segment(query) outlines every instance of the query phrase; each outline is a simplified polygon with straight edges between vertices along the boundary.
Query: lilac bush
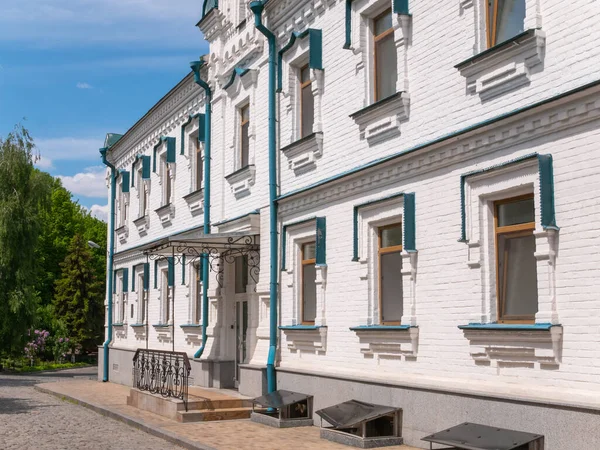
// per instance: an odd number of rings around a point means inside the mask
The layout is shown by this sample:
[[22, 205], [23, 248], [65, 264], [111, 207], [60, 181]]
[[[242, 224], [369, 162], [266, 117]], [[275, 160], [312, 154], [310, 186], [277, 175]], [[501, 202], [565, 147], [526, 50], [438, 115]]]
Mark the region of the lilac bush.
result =
[[46, 342], [51, 333], [45, 330], [39, 330], [35, 329], [33, 336], [33, 340], [27, 343], [24, 349], [25, 356], [29, 359], [32, 366], [36, 357], [44, 352], [46, 346]]

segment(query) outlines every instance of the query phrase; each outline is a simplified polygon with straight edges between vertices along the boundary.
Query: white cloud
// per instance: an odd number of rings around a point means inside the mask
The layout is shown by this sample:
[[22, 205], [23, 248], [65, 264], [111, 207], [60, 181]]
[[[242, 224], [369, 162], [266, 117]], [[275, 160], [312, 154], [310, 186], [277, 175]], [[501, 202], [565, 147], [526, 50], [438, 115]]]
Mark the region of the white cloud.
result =
[[105, 222], [108, 222], [109, 206], [108, 204], [103, 206], [95, 204], [94, 203], [89, 210], [91, 215], [96, 218]]
[[80, 89], [93, 89], [93, 87], [89, 84], [85, 82], [78, 82], [76, 85], [77, 88]]
[[62, 182], [63, 186], [75, 196], [89, 197], [96, 198], [108, 196], [105, 178], [105, 168], [100, 166], [96, 167], [87, 168], [84, 172], [75, 174], [74, 176], [57, 176]]
[[40, 153], [41, 158], [36, 165], [40, 168], [47, 170], [51, 169], [54, 165], [55, 161], [65, 160], [72, 161], [89, 161], [100, 160], [99, 150], [103, 145], [104, 139], [63, 137], [64, 138], [57, 138], [39, 139], [35, 140], [36, 146]]

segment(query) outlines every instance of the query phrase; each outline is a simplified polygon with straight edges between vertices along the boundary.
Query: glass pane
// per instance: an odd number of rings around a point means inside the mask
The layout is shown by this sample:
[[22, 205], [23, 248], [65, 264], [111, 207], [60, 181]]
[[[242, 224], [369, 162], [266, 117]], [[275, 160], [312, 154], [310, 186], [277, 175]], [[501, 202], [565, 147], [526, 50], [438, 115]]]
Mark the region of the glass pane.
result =
[[249, 106], [246, 106], [241, 109], [241, 116], [242, 122], [245, 122], [249, 120]]
[[302, 248], [302, 259], [304, 260], [308, 260], [315, 259], [316, 257], [316, 244], [317, 243], [313, 242], [312, 243], [308, 243], [303, 245]]
[[376, 100], [380, 100], [390, 96], [396, 93], [397, 69], [397, 54], [393, 34], [391, 34], [376, 43], [376, 81], [377, 85]]
[[202, 290], [200, 265], [195, 265], [194, 269], [196, 281], [196, 307], [195, 322], [200, 324], [201, 314]]
[[535, 249], [535, 239], [532, 233], [525, 236], [512, 237], [508, 235], [500, 235], [498, 241], [498, 252], [499, 288], [500, 300], [503, 304], [503, 317], [510, 316], [524, 316], [533, 318], [538, 310], [537, 275], [537, 267], [534, 255]]
[[300, 82], [303, 83], [310, 81], [310, 73], [309, 66], [307, 65], [302, 68], [300, 72]]
[[302, 321], [307, 322], [314, 322], [316, 315], [316, 286], [315, 282], [316, 276], [316, 267], [312, 264], [302, 265], [303, 275], [303, 314]]
[[525, 9], [525, 0], [498, 0], [498, 8], [496, 26], [496, 36], [495, 43], [497, 44], [507, 40], [523, 32], [524, 31]]
[[235, 257], [235, 293], [245, 293], [247, 288], [248, 280], [248, 256]]
[[202, 186], [203, 168], [201, 153], [200, 151], [197, 151], [196, 156], [196, 190], [200, 190]]
[[397, 224], [392, 227], [381, 229], [381, 248], [390, 247], [400, 245], [402, 245], [402, 224]]
[[533, 198], [529, 198], [513, 202], [498, 204], [497, 208], [498, 220], [498, 226], [500, 227], [526, 223], [530, 223], [535, 221], [534, 212], [534, 202]]
[[242, 362], [245, 362], [247, 353], [246, 344], [247, 340], [248, 318], [248, 301], [244, 301], [242, 304]]
[[402, 267], [402, 257], [400, 252], [394, 252], [380, 255], [380, 276], [381, 316], [382, 322], [400, 322], [403, 312], [403, 291], [401, 271]]
[[393, 27], [392, 17], [392, 13], [390, 9], [382, 15], [375, 19], [374, 26], [375, 36], [377, 36], [389, 29]]
[[249, 122], [241, 126], [241, 164], [240, 168], [248, 166], [249, 162]]
[[302, 109], [301, 113], [302, 129], [302, 138], [311, 134], [313, 130], [314, 116], [314, 99], [311, 84], [303, 88], [301, 93], [302, 97], [301, 103]]

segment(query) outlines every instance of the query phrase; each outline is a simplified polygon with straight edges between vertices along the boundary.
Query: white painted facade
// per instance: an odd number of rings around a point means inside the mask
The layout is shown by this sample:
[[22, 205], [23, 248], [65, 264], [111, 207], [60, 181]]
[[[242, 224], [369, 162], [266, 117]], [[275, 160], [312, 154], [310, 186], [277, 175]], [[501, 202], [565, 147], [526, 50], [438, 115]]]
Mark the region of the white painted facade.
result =
[[[371, 19], [391, 5], [389, 1], [353, 0], [349, 48], [343, 48], [346, 34], [346, 1], [269, 1], [262, 18], [276, 36], [278, 50], [287, 44], [293, 31], [322, 30], [322, 69], [310, 69], [315, 103], [314, 137], [299, 143], [298, 68], [308, 62], [308, 38], [299, 38], [282, 57], [282, 91], [277, 94], [279, 207], [278, 226], [286, 264], [279, 277], [279, 325], [291, 328], [280, 331], [277, 365], [280, 380], [293, 373], [401, 387], [600, 410], [600, 193], [600, 51], [595, 41], [600, 37], [600, 3], [596, 0], [578, 0], [567, 5], [556, 0], [526, 0], [525, 34], [511, 45], [485, 53], [470, 62], [460, 63], [486, 50], [484, 0], [410, 1], [410, 15], [394, 14], [394, 38], [397, 55], [397, 96], [383, 105], [355, 114], [373, 103]], [[243, 394], [259, 394], [263, 386], [250, 375], [265, 367], [269, 348], [268, 67], [268, 47], [244, 1], [224, 0], [198, 24], [211, 46], [207, 69], [202, 72], [212, 88], [211, 232], [216, 233], [245, 231], [260, 235], [260, 273], [256, 285], [250, 276], [246, 293], [235, 293], [234, 264], [226, 264], [222, 289], [210, 274], [208, 342], [202, 360], [236, 361], [235, 302], [248, 301], [247, 353], [236, 379]], [[119, 169], [130, 171], [137, 154], [151, 156], [162, 135], [175, 138], [176, 162], [169, 167], [173, 182], [171, 208], [163, 209], [165, 168], [161, 163], [146, 182], [134, 170], [135, 185], [128, 194], [118, 194], [115, 269], [129, 268], [129, 292], [122, 293], [122, 281], [113, 296], [115, 315], [125, 301], [125, 317], [116, 316], [111, 350], [145, 347], [145, 328], [140, 326], [140, 281], [135, 274], [136, 291], [131, 291], [132, 267], [147, 261], [137, 248], [152, 241], [203, 225], [203, 201], [199, 195], [183, 198], [194, 191], [194, 141], [198, 120], [185, 127], [182, 155], [181, 128], [191, 115], [204, 112], [204, 94], [189, 74], [109, 150], [109, 160]], [[459, 325], [496, 323], [497, 315], [493, 201], [523, 194], [534, 194], [538, 310], [534, 323], [554, 325], [545, 331], [528, 329], [460, 330]], [[404, 220], [403, 193], [415, 193], [416, 252], [402, 252], [403, 324], [411, 327], [390, 331], [349, 328], [379, 324], [377, 276], [377, 228]], [[193, 267], [175, 266], [173, 328], [151, 326], [165, 322], [162, 271], [154, 288], [154, 263], [150, 260], [149, 348], [186, 351], [191, 357], [201, 344], [201, 328], [180, 326], [196, 322], [196, 287]], [[316, 269], [317, 311], [314, 328], [300, 329], [300, 252], [301, 244], [314, 239], [316, 217], [326, 217], [326, 265]], [[556, 229], [542, 227], [540, 172], [536, 155], [552, 155]], [[239, 172], [239, 107], [250, 105], [249, 168]], [[464, 178], [465, 243], [461, 238], [461, 176], [499, 166]], [[147, 221], [138, 219], [142, 183], [148, 194]], [[353, 261], [356, 206], [391, 197], [357, 209], [357, 261]], [[226, 88], [235, 69], [250, 69]], [[570, 448], [547, 441], [547, 448]], [[128, 218], [122, 219], [123, 204], [128, 204]], [[165, 143], [156, 150], [159, 158], [166, 149]], [[421, 436], [436, 430], [423, 426]]]

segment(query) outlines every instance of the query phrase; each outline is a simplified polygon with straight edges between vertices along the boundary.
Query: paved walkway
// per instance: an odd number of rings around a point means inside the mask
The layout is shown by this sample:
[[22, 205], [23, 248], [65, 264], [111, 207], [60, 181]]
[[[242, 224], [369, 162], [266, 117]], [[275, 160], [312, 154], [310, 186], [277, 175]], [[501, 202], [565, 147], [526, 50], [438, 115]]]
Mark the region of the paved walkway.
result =
[[[100, 413], [125, 422], [133, 426], [164, 438], [185, 448], [196, 449], [277, 450], [298, 448], [316, 450], [348, 450], [350, 447], [328, 442], [320, 439], [318, 427], [309, 427], [285, 429], [277, 429], [254, 423], [248, 420], [241, 420], [189, 423], [181, 423], [126, 405], [126, 399], [130, 388], [120, 385], [87, 380], [71, 380], [38, 385], [37, 389], [88, 407]], [[407, 446], [386, 447], [392, 450], [418, 450]], [[124, 448], [132, 448], [131, 444]]]
[[111, 449], [118, 450], [139, 448], [155, 450], [167, 450], [181, 448], [158, 438], [134, 429], [123, 423], [101, 416], [90, 410], [34, 390], [34, 385], [40, 383], [64, 385], [81, 383], [84, 378], [88, 383], [99, 384], [89, 380], [90, 377], [97, 377], [97, 367], [22, 375], [7, 375], [0, 372], [0, 450], [60, 450], [64, 449], [83, 450], [98, 450]]

